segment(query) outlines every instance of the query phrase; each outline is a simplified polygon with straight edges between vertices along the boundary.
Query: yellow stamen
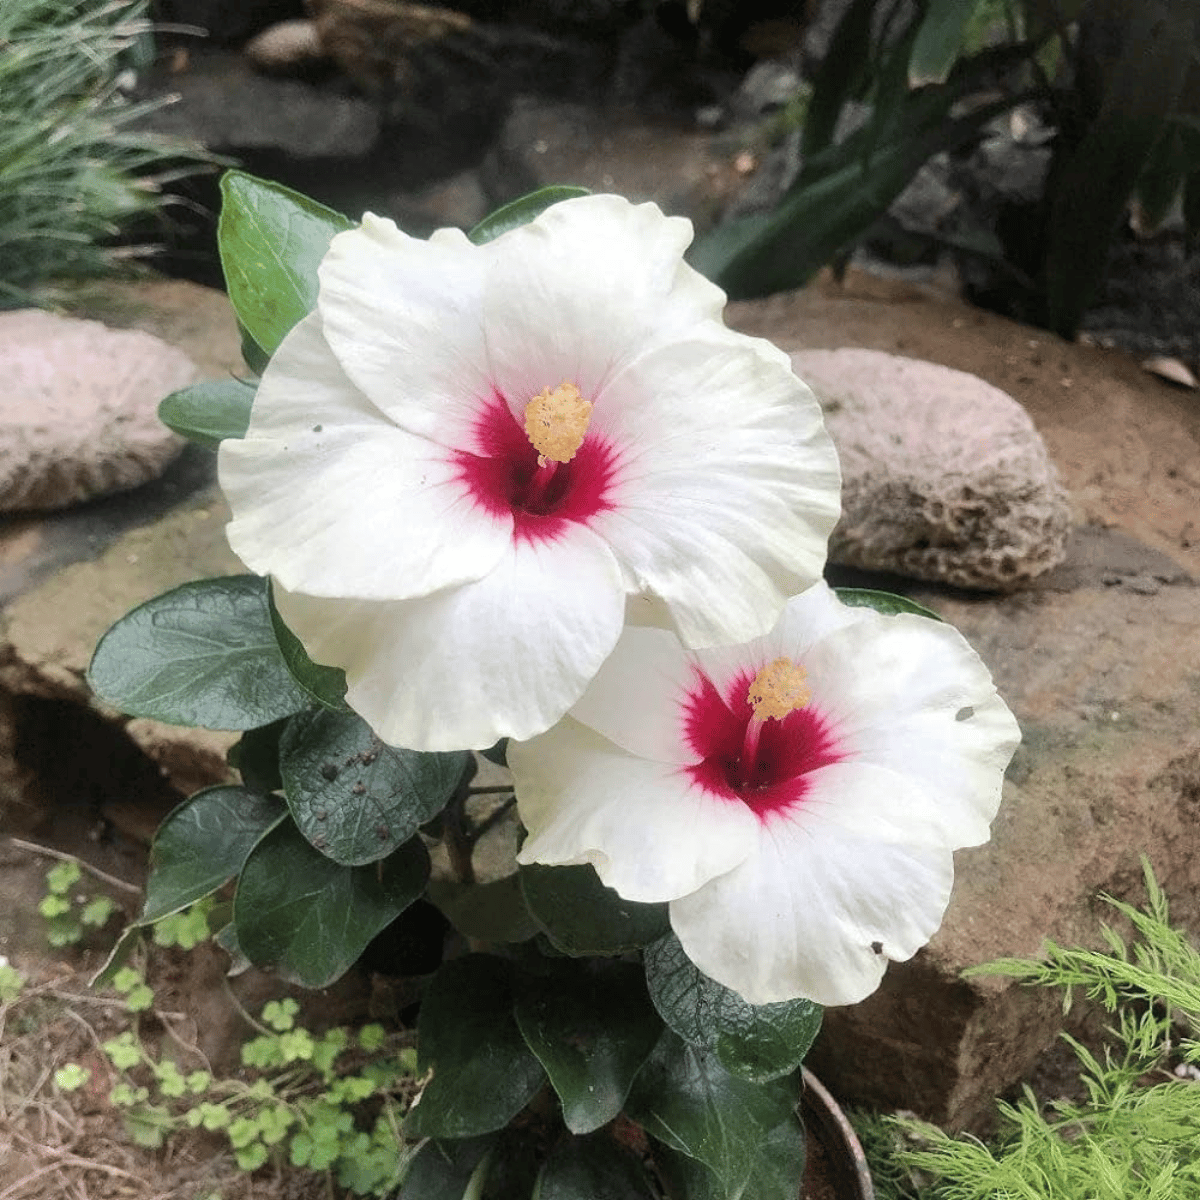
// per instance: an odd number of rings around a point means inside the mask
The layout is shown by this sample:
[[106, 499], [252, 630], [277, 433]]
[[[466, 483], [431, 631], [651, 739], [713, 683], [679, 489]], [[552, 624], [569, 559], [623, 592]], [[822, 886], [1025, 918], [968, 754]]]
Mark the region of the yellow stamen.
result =
[[806, 671], [802, 666], [785, 657], [780, 657], [761, 670], [751, 684], [746, 698], [753, 709], [755, 722], [761, 722], [771, 718], [782, 719], [792, 712], [806, 706], [811, 699], [811, 692], [806, 683]]
[[561, 463], [570, 462], [582, 444], [589, 426], [592, 404], [583, 398], [578, 388], [567, 380], [554, 389], [547, 388], [530, 400], [524, 411], [525, 431], [530, 441], [539, 452], [538, 465], [545, 467], [548, 460]]

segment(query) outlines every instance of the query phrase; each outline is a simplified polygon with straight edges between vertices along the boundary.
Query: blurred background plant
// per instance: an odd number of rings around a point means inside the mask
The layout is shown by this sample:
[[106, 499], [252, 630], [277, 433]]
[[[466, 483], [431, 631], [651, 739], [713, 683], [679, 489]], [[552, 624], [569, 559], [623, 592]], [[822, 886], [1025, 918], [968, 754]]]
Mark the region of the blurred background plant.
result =
[[959, 256], [972, 300], [1071, 337], [1100, 290], [1115, 237], [1127, 222], [1142, 236], [1173, 220], [1194, 236], [1200, 228], [1200, 68], [1197, 57], [1200, 0], [850, 0], [813, 79], [801, 126], [799, 170], [773, 207], [728, 221], [698, 242], [692, 261], [737, 299], [800, 286], [828, 263], [840, 268], [933, 157], [966, 158], [1000, 136], [1031, 161], [1038, 186], [1019, 195], [1002, 180], [980, 204], [955, 205], [955, 219], [935, 236]]
[[138, 69], [154, 56], [152, 28], [146, 17], [147, 0], [4, 0], [0, 5], [0, 306], [27, 303], [36, 288], [52, 281], [106, 274], [153, 251], [153, 244], [113, 245], [114, 239], [131, 228], [150, 229], [163, 215], [163, 184], [170, 178], [196, 170], [203, 152], [178, 140], [136, 130], [135, 122], [163, 100], [133, 103], [126, 96]]

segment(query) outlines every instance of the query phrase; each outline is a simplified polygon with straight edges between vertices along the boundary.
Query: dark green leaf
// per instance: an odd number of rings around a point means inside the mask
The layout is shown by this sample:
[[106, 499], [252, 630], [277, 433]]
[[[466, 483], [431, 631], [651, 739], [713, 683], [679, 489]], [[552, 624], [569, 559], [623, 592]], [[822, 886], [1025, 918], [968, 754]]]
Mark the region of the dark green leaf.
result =
[[589, 191], [583, 188], [563, 185], [552, 185], [521, 197], [497, 209], [477, 224], [468, 234], [470, 240], [477, 245], [486, 243], [512, 230], [529, 223], [548, 207], [564, 200], [589, 195]]
[[520, 867], [520, 880], [529, 911], [557, 949], [568, 955], [616, 955], [638, 949], [661, 936], [670, 927], [666, 904], [640, 904], [623, 900], [615, 891], [604, 886], [590, 865], [560, 867], [535, 865]]
[[151, 847], [145, 901], [138, 923], [148, 924], [179, 910], [211, 893], [239, 873], [248, 854], [263, 834], [287, 814], [281, 800], [235, 786], [216, 786], [196, 793], [169, 814], [157, 831]]
[[311, 660], [300, 641], [284, 622], [274, 602], [273, 592], [269, 590], [270, 619], [284, 662], [294, 679], [311, 699], [323, 707], [335, 712], [350, 712], [344, 700], [347, 685], [344, 671], [340, 668], [318, 665]]
[[244, 330], [264, 355], [271, 356], [290, 329], [316, 306], [317, 294], [317, 268], [334, 235], [353, 226], [347, 218], [288, 188], [238, 171], [227, 171], [220, 182], [223, 203], [218, 225], [218, 244], [229, 297]]
[[590, 1133], [619, 1115], [635, 1076], [658, 1041], [663, 1028], [648, 997], [642, 973], [636, 964], [619, 962], [578, 962], [561, 960], [545, 972], [517, 977], [515, 1016], [523, 1037], [546, 1071], [561, 1100], [565, 1125], [574, 1134]]
[[241, 950], [257, 965], [273, 965], [284, 977], [313, 988], [325, 987], [337, 979], [353, 964], [371, 940], [424, 891], [429, 869], [428, 856], [419, 838], [413, 838], [387, 859], [362, 867], [343, 866], [327, 858], [309, 844], [290, 821], [280, 823], [254, 846], [242, 869], [234, 901], [234, 921]]
[[280, 741], [280, 769], [288, 805], [299, 830], [324, 855], [343, 865], [361, 865], [384, 857], [410, 838], [421, 825], [439, 813], [454, 793], [465, 768], [473, 761], [468, 752], [428, 753], [396, 748], [384, 744], [361, 718], [352, 713], [336, 713], [321, 709], [296, 714], [289, 722]]
[[477, 1172], [486, 1173], [496, 1140], [494, 1136], [457, 1140], [431, 1140], [422, 1146], [408, 1171], [395, 1200], [463, 1200], [472, 1178]]
[[282, 782], [279, 766], [279, 742], [288, 720], [284, 718], [269, 725], [248, 731], [242, 737], [230, 750], [227, 756], [228, 764], [240, 773], [244, 785], [252, 791], [264, 794], [282, 790]]
[[945, 82], [963, 47], [964, 37], [976, 9], [975, 0], [929, 0], [916, 33], [908, 63], [908, 81], [912, 87]]
[[802, 146], [802, 154], [808, 158], [831, 144], [840, 113], [846, 103], [863, 97], [871, 80], [871, 56], [872, 26], [877, 0], [852, 0], [836, 26], [828, 48], [813, 79], [813, 91], [805, 117]]
[[238, 326], [243, 359], [248, 367], [257, 375], [261, 375], [270, 359], [269, 355], [261, 348], [243, 324], [239, 321]]
[[[744, 1200], [796, 1200], [804, 1174], [806, 1142], [804, 1129], [798, 1117], [792, 1114], [771, 1132], [757, 1153], [743, 1194]], [[655, 1151], [655, 1162], [668, 1181], [672, 1194], [685, 1197], [689, 1200], [726, 1200], [726, 1193], [721, 1189], [716, 1175], [698, 1161], [661, 1144]]]
[[886, 615], [909, 613], [939, 621], [943, 620], [935, 612], [905, 597], [891, 593], [870, 589], [839, 587], [834, 590], [839, 599], [848, 606], [871, 608]]
[[502, 959], [484, 955], [469, 955], [446, 962], [435, 975], [423, 998], [418, 1023], [418, 1065], [422, 1072], [432, 1069], [433, 1077], [404, 1124], [407, 1135], [417, 1137], [469, 1137], [502, 1129], [531, 1100], [546, 1078], [540, 1064], [524, 1042], [513, 1016], [509, 965]]
[[121, 619], [101, 638], [89, 667], [88, 682], [101, 699], [122, 711], [175, 724], [226, 730], [245, 730], [268, 724], [307, 707], [308, 700], [284, 664], [270, 621], [266, 579], [245, 575], [191, 582], [144, 603]]
[[507, 766], [507, 758], [508, 738], [502, 738], [492, 746], [480, 752], [484, 758], [493, 763], [502, 766]]
[[714, 1054], [691, 1047], [668, 1029], [636, 1080], [626, 1105], [626, 1114], [666, 1146], [698, 1160], [714, 1172], [726, 1200], [752, 1199], [747, 1188], [761, 1150], [772, 1132], [787, 1120], [796, 1105], [794, 1081], [782, 1080], [756, 1085], [724, 1071]]
[[656, 1195], [638, 1158], [608, 1135], [598, 1134], [589, 1137], [562, 1139], [553, 1147], [546, 1161], [537, 1193], [538, 1200], [652, 1200]]
[[210, 449], [216, 449], [224, 438], [243, 438], [249, 423], [251, 407], [256, 391], [256, 384], [242, 379], [230, 378], [221, 380], [201, 382], [170, 394], [159, 403], [158, 418], [175, 432]]
[[820, 1028], [823, 1009], [813, 1001], [802, 999], [759, 1006], [748, 1005], [738, 994], [705, 976], [687, 957], [675, 934], [670, 934], [644, 949], [646, 977], [653, 1003], [665, 1022], [682, 1038], [700, 1049], [714, 1051], [722, 1066], [736, 1076], [762, 1083], [791, 1073], [798, 1068]]
[[457, 884], [445, 879], [430, 881], [429, 896], [459, 932], [467, 937], [493, 943], [516, 943], [529, 940], [540, 932], [540, 928], [526, 907], [518, 875], [514, 874], [482, 884]]

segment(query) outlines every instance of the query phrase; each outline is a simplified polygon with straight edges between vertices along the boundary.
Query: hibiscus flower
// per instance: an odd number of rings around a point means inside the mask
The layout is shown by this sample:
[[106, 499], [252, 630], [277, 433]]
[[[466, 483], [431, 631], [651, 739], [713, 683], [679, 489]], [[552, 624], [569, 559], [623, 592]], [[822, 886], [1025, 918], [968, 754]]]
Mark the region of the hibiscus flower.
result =
[[806, 997], [825, 1005], [853, 1003], [877, 988], [888, 960], [907, 960], [935, 933], [947, 906], [953, 880], [952, 850], [986, 842], [1019, 730], [981, 661], [954, 628], [915, 614], [886, 615], [845, 604], [822, 582], [791, 600], [771, 634], [736, 647], [688, 652], [668, 630], [630, 627], [570, 715], [546, 734], [508, 749], [522, 821], [529, 833], [519, 861], [555, 865], [591, 863], [604, 883], [633, 902], [668, 902], [671, 924], [689, 958], [706, 974], [755, 1005]]
[[789, 595], [819, 577], [840, 502], [837, 460], [812, 394], [793, 374], [786, 356], [766, 342], [732, 333], [721, 322], [724, 294], [683, 262], [691, 223], [610, 195], [554, 204], [530, 223], [477, 247], [455, 229], [418, 241], [373, 215], [335, 238], [319, 270], [318, 307], [285, 338], [263, 374], [245, 438], [222, 443], [218, 474], [232, 511], [228, 542], [250, 570], [273, 577], [278, 608], [314, 660], [346, 670], [348, 702], [386, 742], [418, 749], [485, 747], [503, 736], [527, 738], [547, 728], [575, 702], [616, 643], [626, 619], [668, 621], [690, 647], [742, 640], [768, 631]]

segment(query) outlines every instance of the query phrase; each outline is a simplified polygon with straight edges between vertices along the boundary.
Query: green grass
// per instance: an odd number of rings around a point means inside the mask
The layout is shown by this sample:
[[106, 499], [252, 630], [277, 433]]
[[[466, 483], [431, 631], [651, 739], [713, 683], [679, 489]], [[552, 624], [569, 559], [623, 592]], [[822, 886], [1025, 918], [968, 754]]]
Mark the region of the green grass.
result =
[[182, 143], [137, 130], [136, 121], [160, 102], [130, 103], [121, 89], [122, 75], [151, 49], [151, 26], [145, 18], [147, 0], [0, 0], [0, 304], [26, 301], [31, 291], [48, 281], [110, 274], [123, 261], [151, 250], [148, 246], [113, 249], [108, 244], [132, 223], [162, 211], [162, 186], [170, 174], [194, 169], [200, 154]]

